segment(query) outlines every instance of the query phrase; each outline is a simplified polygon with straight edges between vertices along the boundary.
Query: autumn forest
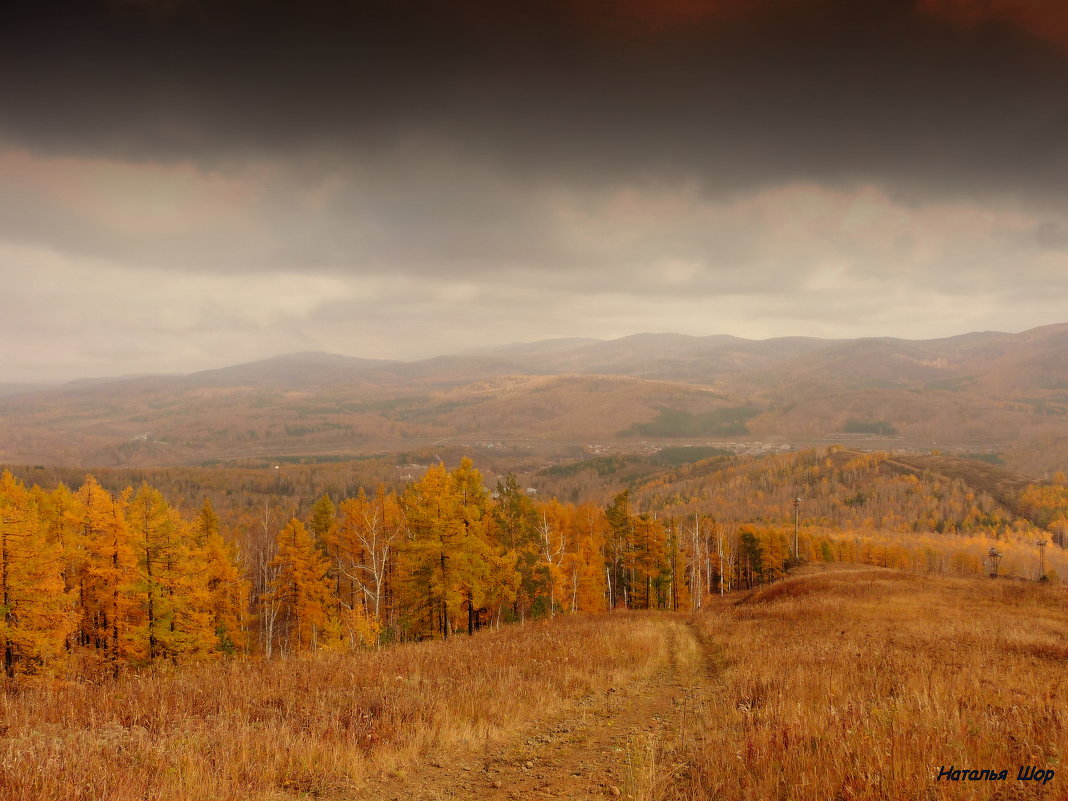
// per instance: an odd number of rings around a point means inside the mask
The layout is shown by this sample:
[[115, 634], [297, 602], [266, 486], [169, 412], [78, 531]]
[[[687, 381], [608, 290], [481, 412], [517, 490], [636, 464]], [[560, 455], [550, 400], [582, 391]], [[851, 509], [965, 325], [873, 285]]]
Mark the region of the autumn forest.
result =
[[184, 514], [147, 482], [111, 492], [90, 475], [77, 488], [29, 486], [7, 471], [0, 482], [0, 583], [4, 613], [0, 633], [7, 675], [112, 676], [156, 662], [183, 663], [243, 654], [274, 655], [301, 652], [351, 652], [391, 642], [443, 638], [530, 619], [613, 609], [699, 610], [708, 597], [777, 581], [796, 563], [855, 562], [927, 574], [983, 574], [991, 571], [990, 549], [998, 550], [1000, 574], [1060, 584], [1068, 575], [1062, 544], [1068, 527], [1068, 489], [1063, 480], [1029, 485], [1002, 501], [958, 478], [912, 469], [886, 454], [857, 453], [837, 448], [737, 462], [714, 457], [659, 474], [612, 493], [605, 504], [540, 500], [508, 474], [491, 490], [469, 458], [450, 470], [441, 462], [396, 492], [383, 486], [348, 497], [319, 496], [284, 522], [250, 495], [239, 515], [230, 494], [222, 495], [222, 518], [208, 497], [199, 508]]

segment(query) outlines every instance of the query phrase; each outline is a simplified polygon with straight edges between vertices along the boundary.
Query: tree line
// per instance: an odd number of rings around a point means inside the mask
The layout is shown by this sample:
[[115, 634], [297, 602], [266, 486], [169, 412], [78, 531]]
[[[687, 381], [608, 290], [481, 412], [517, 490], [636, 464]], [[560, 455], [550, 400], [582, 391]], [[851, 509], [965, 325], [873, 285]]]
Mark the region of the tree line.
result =
[[713, 520], [697, 517], [685, 523], [636, 513], [625, 490], [605, 506], [534, 500], [510, 475], [489, 491], [479, 471], [466, 459], [453, 471], [438, 463], [399, 493], [384, 488], [335, 501], [324, 494], [306, 516], [276, 525], [268, 503], [257, 531], [224, 532], [209, 501], [195, 515], [184, 516], [148, 483], [111, 494], [89, 475], [78, 489], [30, 487], [6, 471], [0, 478], [0, 645], [6, 674], [115, 672], [152, 663], [209, 659], [229, 654], [351, 650], [390, 641], [446, 637], [529, 618], [620, 607], [676, 609], [699, 605], [701, 596], [782, 574], [787, 557], [784, 534], [755, 528], [727, 542]]
[[[184, 515], [148, 483], [112, 494], [90, 476], [76, 489], [30, 487], [7, 471], [0, 478], [0, 645], [5, 673], [112, 673], [153, 663], [209, 659], [235, 653], [276, 654], [353, 650], [392, 641], [444, 638], [534, 617], [618, 608], [698, 610], [708, 597], [783, 577], [792, 559], [793, 527], [780, 521], [746, 522], [697, 510], [671, 517], [638, 511], [631, 491], [618, 492], [606, 506], [534, 499], [509, 475], [491, 491], [468, 458], [451, 471], [441, 462], [399, 491], [384, 487], [335, 500], [324, 494], [303, 516], [280, 520], [268, 500], [257, 519], [225, 531], [209, 500], [195, 514]], [[862, 561], [921, 570], [982, 572], [985, 538], [950, 553], [948, 540], [931, 536], [878, 536], [868, 527], [845, 534], [815, 522], [803, 526], [797, 546], [806, 561]], [[775, 475], [727, 476], [732, 492], [747, 485], [754, 510], [779, 491]], [[1018, 532], [1022, 544], [1016, 549], [1002, 533], [1006, 561], [1030, 572], [1029, 532]], [[1034, 492], [1027, 500], [1036, 507], [1059, 509], [1063, 492]], [[895, 492], [911, 498], [922, 486], [913, 476], [894, 477]], [[832, 480], [847, 482], [866, 467], [851, 459]], [[1060, 556], [1050, 553], [1049, 572], [1056, 577]], [[826, 466], [818, 459], [800, 467]]]

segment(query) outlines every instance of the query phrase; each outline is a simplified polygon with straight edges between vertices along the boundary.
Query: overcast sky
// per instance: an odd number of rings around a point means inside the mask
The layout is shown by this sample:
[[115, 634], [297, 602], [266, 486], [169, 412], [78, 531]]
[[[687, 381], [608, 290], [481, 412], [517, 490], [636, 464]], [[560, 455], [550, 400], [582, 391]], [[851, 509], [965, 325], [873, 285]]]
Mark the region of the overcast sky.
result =
[[302, 349], [370, 357], [417, 358], [474, 346], [564, 336], [616, 337], [644, 330], [696, 334], [935, 337], [986, 329], [1015, 331], [1068, 319], [1068, 10], [1049, 0], [575, 0], [388, 0], [346, 3], [234, 0], [38, 0], [0, 11], [0, 381], [198, 370]]

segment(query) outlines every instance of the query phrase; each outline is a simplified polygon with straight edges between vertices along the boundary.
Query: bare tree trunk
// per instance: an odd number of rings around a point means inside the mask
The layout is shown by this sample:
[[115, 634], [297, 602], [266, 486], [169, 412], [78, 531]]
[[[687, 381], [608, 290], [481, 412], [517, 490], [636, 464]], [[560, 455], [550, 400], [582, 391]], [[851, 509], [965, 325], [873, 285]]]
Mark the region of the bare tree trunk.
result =
[[693, 554], [691, 565], [691, 606], [694, 613], [699, 612], [702, 607], [702, 581], [701, 548], [702, 540], [700, 534], [699, 516], [695, 513], [695, 520], [691, 538]]
[[449, 635], [449, 625], [447, 603], [447, 594], [445, 577], [446, 567], [446, 557], [443, 551], [440, 558], [440, 563], [442, 574], [442, 586], [441, 609], [442, 623], [443, 639], [447, 640]]
[[260, 609], [261, 639], [264, 655], [267, 659], [272, 658], [279, 611], [279, 601], [268, 596], [278, 576], [278, 568], [272, 564], [276, 555], [277, 546], [271, 534], [271, 511], [268, 503], [264, 504], [264, 518], [261, 523], [262, 529], [262, 538], [259, 549], [257, 571], [258, 585], [257, 599]]
[[723, 548], [723, 533], [721, 530], [718, 539], [718, 554], [719, 576], [719, 593], [721, 597], [724, 595], [724, 574], [725, 570]]

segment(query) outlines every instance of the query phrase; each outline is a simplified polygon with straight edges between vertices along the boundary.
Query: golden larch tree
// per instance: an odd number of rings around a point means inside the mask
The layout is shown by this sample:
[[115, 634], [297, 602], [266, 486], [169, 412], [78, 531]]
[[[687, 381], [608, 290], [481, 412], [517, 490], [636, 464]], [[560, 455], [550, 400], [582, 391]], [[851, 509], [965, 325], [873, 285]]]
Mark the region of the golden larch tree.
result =
[[250, 582], [242, 576], [236, 547], [223, 538], [218, 520], [210, 501], [205, 501], [195, 525], [197, 543], [204, 556], [206, 564], [205, 584], [207, 590], [212, 629], [215, 637], [214, 650], [225, 655], [248, 649], [247, 625]]
[[140, 579], [137, 554], [126, 521], [125, 512], [129, 491], [115, 500], [92, 476], [88, 476], [77, 494], [80, 517], [78, 548], [84, 552], [84, 563], [79, 590], [79, 598], [82, 611], [81, 629], [84, 643], [92, 647], [107, 665], [115, 672], [127, 661], [142, 661], [148, 657], [145, 640], [137, 634], [144, 631], [145, 614], [141, 603]]
[[66, 591], [62, 575], [62, 549], [58, 542], [49, 541], [47, 526], [40, 520], [36, 498], [6, 470], [0, 478], [0, 644], [5, 672], [10, 676], [20, 673], [58, 671], [65, 660], [67, 639], [76, 628], [78, 617], [71, 594]]
[[284, 622], [287, 626], [288, 648], [293, 651], [315, 650], [332, 602], [330, 582], [327, 576], [329, 564], [302, 522], [294, 518], [276, 537], [277, 553], [272, 563], [278, 570], [270, 591], [270, 598], [280, 603]]

